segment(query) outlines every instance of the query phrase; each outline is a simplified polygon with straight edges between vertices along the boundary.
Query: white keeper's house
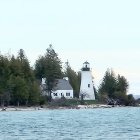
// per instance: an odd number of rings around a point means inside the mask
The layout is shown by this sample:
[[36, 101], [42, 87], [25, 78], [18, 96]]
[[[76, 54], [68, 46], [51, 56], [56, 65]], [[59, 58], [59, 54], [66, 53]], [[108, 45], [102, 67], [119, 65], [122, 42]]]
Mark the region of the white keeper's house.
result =
[[[66, 77], [62, 78], [64, 79], [56, 79], [54, 85], [53, 89], [52, 90], [52, 94], [51, 92], [52, 99], [59, 99], [63, 97], [65, 97], [67, 99], [72, 99], [73, 97], [73, 89], [69, 82], [68, 78]], [[46, 89], [46, 82], [45, 84], [46, 79], [44, 78], [42, 78], [41, 86], [42, 94], [43, 95], [48, 95], [48, 93]]]

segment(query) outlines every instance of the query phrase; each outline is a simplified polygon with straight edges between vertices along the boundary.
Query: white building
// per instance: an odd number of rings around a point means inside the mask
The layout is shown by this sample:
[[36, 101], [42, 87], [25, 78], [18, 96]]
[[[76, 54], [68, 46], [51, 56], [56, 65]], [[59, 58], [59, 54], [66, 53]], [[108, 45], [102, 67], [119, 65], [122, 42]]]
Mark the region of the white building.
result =
[[[67, 99], [72, 99], [73, 97], [73, 88], [71, 86], [67, 77], [66, 77], [62, 79], [56, 79], [54, 85], [51, 95], [52, 99], [59, 99], [63, 97], [65, 97]], [[43, 77], [41, 86], [42, 92], [43, 95], [47, 95], [47, 90], [45, 89], [46, 85], [44, 81], [45, 80]]]
[[82, 95], [84, 99], [85, 100], [95, 100], [95, 96], [93, 86], [93, 79], [90, 68], [90, 65], [87, 61], [83, 63], [83, 67], [81, 71], [81, 79], [80, 92], [79, 97], [80, 99]]

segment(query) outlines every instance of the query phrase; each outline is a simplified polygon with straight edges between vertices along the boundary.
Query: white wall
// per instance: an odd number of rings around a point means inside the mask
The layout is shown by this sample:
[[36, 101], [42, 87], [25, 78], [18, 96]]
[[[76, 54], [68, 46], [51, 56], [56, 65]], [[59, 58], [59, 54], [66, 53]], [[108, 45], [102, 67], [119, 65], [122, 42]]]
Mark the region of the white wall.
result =
[[[57, 91], [53, 91], [51, 95], [52, 95], [52, 99], [59, 99], [63, 96], [67, 99], [72, 99], [73, 97], [73, 90], [55, 90]], [[70, 96], [66, 96], [66, 93], [70, 93]], [[54, 96], [54, 93], [57, 93], [57, 96]], [[61, 94], [62, 92], [62, 96]]]
[[[81, 79], [80, 94], [82, 93], [87, 95], [85, 97], [84, 99], [87, 100], [95, 100], [95, 96], [93, 88], [93, 83], [92, 79], [93, 81], [91, 71], [81, 71]], [[88, 83], [90, 86], [91, 87], [88, 87]]]

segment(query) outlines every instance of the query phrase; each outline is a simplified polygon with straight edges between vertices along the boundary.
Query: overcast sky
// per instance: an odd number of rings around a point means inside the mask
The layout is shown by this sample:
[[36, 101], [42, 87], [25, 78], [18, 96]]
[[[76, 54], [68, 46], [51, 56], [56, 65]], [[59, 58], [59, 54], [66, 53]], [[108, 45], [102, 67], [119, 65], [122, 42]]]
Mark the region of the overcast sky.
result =
[[21, 47], [25, 52], [32, 65], [34, 64], [39, 55], [43, 55], [50, 44], [52, 44], [55, 50], [63, 62], [69, 61], [72, 68], [77, 71], [82, 67], [82, 63], [87, 60], [90, 64], [92, 69], [96, 87], [98, 87], [101, 80], [107, 68], [113, 68], [116, 74], [120, 74], [126, 77], [130, 84], [129, 93], [140, 94], [140, 24], [140, 0], [0, 0], [0, 50], [2, 54], [10, 53], [15, 55]]

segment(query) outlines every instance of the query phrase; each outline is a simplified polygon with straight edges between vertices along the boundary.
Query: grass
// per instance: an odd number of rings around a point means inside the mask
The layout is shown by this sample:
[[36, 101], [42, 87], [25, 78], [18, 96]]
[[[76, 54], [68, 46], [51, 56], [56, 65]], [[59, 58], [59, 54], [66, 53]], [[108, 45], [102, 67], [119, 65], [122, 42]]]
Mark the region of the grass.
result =
[[52, 100], [49, 104], [50, 107], [72, 107], [83, 104], [84, 105], [98, 104], [100, 103], [96, 100], [86, 100], [82, 101], [78, 99], [54, 99], [56, 100]]

